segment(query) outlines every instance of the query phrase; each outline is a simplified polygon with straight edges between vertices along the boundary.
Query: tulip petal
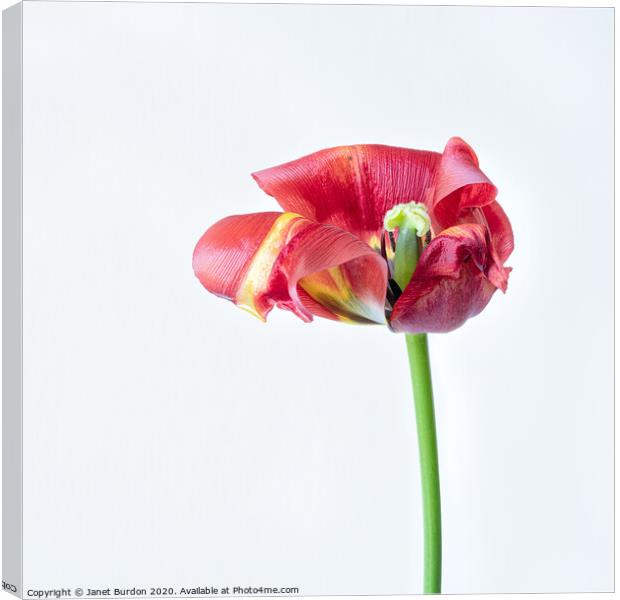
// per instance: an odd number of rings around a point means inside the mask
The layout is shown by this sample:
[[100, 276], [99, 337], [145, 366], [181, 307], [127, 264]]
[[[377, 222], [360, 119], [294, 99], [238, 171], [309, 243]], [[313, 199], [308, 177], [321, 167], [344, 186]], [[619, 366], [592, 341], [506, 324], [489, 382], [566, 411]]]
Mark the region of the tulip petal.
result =
[[505, 291], [509, 269], [502, 266], [514, 248], [512, 228], [509, 221], [502, 208], [496, 201], [497, 189], [480, 169], [476, 154], [468, 144], [457, 136], [449, 140], [442, 156], [433, 184], [431, 216], [435, 230], [440, 231], [458, 224], [476, 223], [484, 226], [488, 229], [491, 243], [490, 254], [492, 263], [489, 269], [489, 277], [496, 286]]
[[466, 224], [449, 228], [434, 238], [423, 251], [411, 281], [395, 304], [390, 320], [390, 325], [395, 331], [410, 333], [435, 332], [448, 332], [461, 326], [467, 319], [476, 315], [484, 308], [497, 288], [488, 277], [488, 265], [493, 263], [490, 254], [490, 241], [485, 227], [475, 224]]
[[385, 212], [396, 204], [414, 201], [420, 202], [424, 201], [440, 157], [439, 153], [380, 145], [354, 145], [326, 149], [278, 166], [254, 173], [253, 177], [264, 191], [275, 198], [284, 210], [294, 212], [321, 223], [331, 224], [354, 234], [379, 250]]
[[514, 241], [512, 228], [509, 220], [501, 206], [496, 202], [485, 206], [481, 209], [486, 220], [486, 224], [489, 230], [493, 245], [502, 264], [507, 260], [514, 248]]
[[480, 169], [477, 157], [472, 148], [460, 138], [454, 137], [448, 141], [441, 158], [433, 183], [433, 191], [430, 209], [434, 220], [435, 229], [439, 231], [459, 223], [462, 216], [471, 209], [488, 205], [494, 202], [497, 194], [497, 189]]
[[385, 323], [385, 293], [388, 268], [383, 258], [362, 241], [351, 234], [338, 228], [313, 222], [297, 214], [290, 213], [262, 213], [228, 217], [215, 224], [202, 237], [195, 248], [193, 266], [197, 277], [210, 292], [230, 300], [263, 320], [274, 306], [292, 311], [303, 320], [311, 322], [313, 315], [350, 322]]
[[234, 300], [238, 290], [252, 260], [260, 245], [282, 213], [270, 212], [227, 217], [219, 221], [209, 228], [195, 247], [192, 264], [194, 273], [208, 291], [226, 299]]

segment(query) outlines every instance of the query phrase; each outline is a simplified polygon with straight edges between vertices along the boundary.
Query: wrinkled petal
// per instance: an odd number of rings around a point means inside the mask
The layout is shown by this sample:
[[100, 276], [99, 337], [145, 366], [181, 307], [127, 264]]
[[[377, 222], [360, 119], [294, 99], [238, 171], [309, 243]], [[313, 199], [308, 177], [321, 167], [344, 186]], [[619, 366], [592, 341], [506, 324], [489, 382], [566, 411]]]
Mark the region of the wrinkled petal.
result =
[[[495, 286], [505, 292], [507, 288], [508, 274], [512, 269], [504, 266], [504, 262], [512, 251], [513, 246], [511, 225], [500, 206], [495, 202], [487, 206], [470, 210], [461, 220], [461, 224], [479, 224], [487, 231], [489, 260], [487, 276]], [[491, 218], [491, 222], [496, 226], [491, 228], [487, 215]]]
[[251, 261], [260, 245], [282, 213], [270, 212], [227, 217], [219, 221], [209, 228], [199, 241], [194, 250], [192, 265], [196, 276], [208, 291], [226, 299], [234, 300]]
[[484, 215], [486, 224], [489, 230], [493, 246], [497, 253], [498, 257], [502, 264], [507, 260], [514, 248], [514, 240], [512, 228], [509, 220], [501, 206], [496, 202], [485, 206], [481, 210]]
[[497, 189], [480, 169], [477, 157], [473, 150], [468, 144], [458, 137], [453, 137], [448, 142], [441, 157], [433, 182], [433, 191], [429, 206], [432, 218], [435, 222], [435, 228], [439, 231], [459, 223], [459, 218], [470, 209], [485, 206], [494, 202], [497, 194]]
[[262, 189], [277, 200], [284, 210], [294, 212], [321, 223], [331, 224], [355, 234], [375, 248], [379, 248], [384, 216], [387, 211], [396, 204], [412, 201], [423, 202], [440, 159], [439, 153], [380, 145], [353, 145], [322, 150], [299, 159], [252, 174], [254, 178]]
[[195, 274], [208, 291], [230, 300], [264, 320], [274, 306], [290, 310], [305, 321], [311, 321], [313, 315], [346, 321], [385, 323], [384, 309], [387, 268], [385, 261], [365, 243], [351, 234], [338, 228], [313, 222], [295, 213], [259, 213], [225, 218], [214, 225], [202, 236], [195, 249], [193, 264]]
[[497, 288], [488, 277], [489, 264], [491, 264], [489, 234], [483, 226], [475, 224], [467, 224], [449, 228], [434, 238], [423, 251], [411, 281], [395, 304], [390, 320], [391, 327], [396, 331], [411, 333], [434, 332], [448, 332], [461, 326], [467, 319], [476, 315], [484, 308]]
[[435, 231], [440, 232], [445, 229], [456, 225], [470, 223], [483, 225], [489, 232], [491, 247], [489, 251], [492, 263], [489, 268], [489, 277], [496, 286], [505, 291], [509, 269], [502, 266], [512, 252], [514, 245], [512, 229], [509, 221], [500, 205], [496, 201], [497, 189], [480, 169], [478, 159], [472, 148], [459, 137], [449, 139], [443, 154], [434, 180], [431, 204], [431, 216]]

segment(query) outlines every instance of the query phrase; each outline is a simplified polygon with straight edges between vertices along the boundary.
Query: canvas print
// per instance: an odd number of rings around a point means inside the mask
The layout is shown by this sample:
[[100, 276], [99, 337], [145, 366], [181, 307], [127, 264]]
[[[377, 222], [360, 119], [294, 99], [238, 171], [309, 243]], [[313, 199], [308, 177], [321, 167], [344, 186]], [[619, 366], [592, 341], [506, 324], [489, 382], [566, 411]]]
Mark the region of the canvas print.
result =
[[602, 8], [79, 2], [23, 0], [3, 14], [3, 589], [21, 598], [277, 596], [570, 592], [613, 592], [613, 10]]

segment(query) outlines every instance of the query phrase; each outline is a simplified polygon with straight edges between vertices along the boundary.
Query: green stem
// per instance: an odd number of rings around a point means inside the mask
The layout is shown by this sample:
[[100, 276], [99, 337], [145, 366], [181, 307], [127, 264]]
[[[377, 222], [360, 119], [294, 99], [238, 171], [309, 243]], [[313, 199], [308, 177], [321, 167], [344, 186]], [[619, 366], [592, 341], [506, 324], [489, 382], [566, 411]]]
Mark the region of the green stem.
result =
[[438, 455], [429, 354], [426, 334], [406, 334], [406, 338], [414, 398], [420, 458], [424, 532], [424, 593], [441, 593], [441, 514]]

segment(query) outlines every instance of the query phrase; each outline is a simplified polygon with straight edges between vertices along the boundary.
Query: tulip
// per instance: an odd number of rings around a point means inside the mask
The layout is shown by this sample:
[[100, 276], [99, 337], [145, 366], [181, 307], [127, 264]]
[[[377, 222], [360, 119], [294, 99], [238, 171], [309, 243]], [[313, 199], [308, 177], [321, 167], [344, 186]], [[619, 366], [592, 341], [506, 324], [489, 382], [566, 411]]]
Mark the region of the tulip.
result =
[[[513, 247], [511, 225], [496, 200], [496, 189], [480, 170], [473, 150], [459, 138], [450, 139], [443, 154], [378, 145], [345, 146], [326, 150], [252, 175], [260, 187], [279, 202], [285, 213], [269, 212], [227, 217], [214, 225], [202, 236], [195, 249], [193, 267], [198, 278], [208, 291], [230, 300], [263, 320], [274, 306], [289, 310], [306, 322], [315, 316], [348, 322], [388, 325], [394, 331], [408, 333], [433, 333], [454, 330], [485, 307], [496, 289], [506, 290], [509, 269], [503, 266]], [[404, 278], [395, 277], [394, 268], [398, 261], [398, 240], [408, 235], [397, 227], [387, 232], [384, 221], [389, 209], [414, 202], [422, 205], [431, 224], [418, 243], [421, 251], [415, 272]]]
[[405, 333], [414, 393], [421, 464], [425, 541], [424, 592], [439, 592], [441, 576], [441, 533], [438, 462], [427, 333], [451, 332], [482, 311], [498, 288], [505, 293], [510, 269], [504, 265], [514, 246], [511, 224], [496, 199], [497, 189], [480, 169], [475, 152], [460, 138], [451, 138], [442, 153], [379, 145], [359, 145], [331, 148], [252, 174], [259, 187], [276, 200], [284, 212], [266, 212], [226, 217], [210, 227], [197, 243], [192, 260], [195, 274], [206, 289], [265, 320], [274, 306], [292, 312], [303, 321], [310, 322], [315, 316], [350, 323], [387, 325], [393, 332]]

